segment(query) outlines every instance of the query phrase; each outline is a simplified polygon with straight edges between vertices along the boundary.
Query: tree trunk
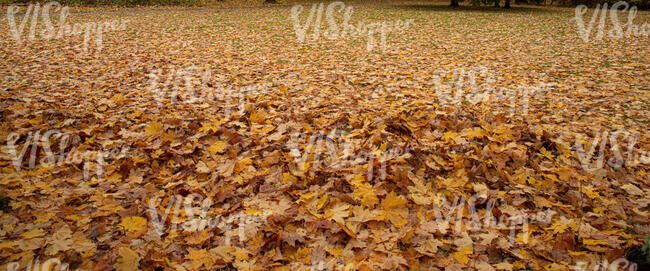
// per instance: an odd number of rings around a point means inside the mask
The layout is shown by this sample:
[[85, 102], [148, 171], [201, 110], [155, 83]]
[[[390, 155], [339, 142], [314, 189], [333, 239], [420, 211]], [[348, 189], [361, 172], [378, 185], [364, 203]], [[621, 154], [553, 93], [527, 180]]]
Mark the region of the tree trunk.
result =
[[494, 0], [494, 7], [499, 7], [500, 0]]
[[504, 8], [506, 8], [506, 9], [511, 7], [510, 4], [510, 0], [505, 0], [505, 3]]
[[451, 2], [449, 6], [452, 7], [459, 7], [459, 3], [458, 0], [451, 0]]

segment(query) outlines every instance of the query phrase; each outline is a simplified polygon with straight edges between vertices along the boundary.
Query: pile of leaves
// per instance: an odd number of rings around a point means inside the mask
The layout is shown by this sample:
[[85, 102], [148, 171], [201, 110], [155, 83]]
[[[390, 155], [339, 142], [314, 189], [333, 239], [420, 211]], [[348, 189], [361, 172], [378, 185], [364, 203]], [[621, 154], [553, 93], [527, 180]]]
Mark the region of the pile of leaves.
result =
[[[101, 51], [92, 48], [84, 54], [78, 47], [82, 38], [28, 41], [21, 45], [8, 38], [0, 40], [0, 136], [3, 140], [0, 185], [2, 199], [0, 257], [5, 265], [57, 258], [74, 269], [162, 270], [208, 270], [223, 269], [254, 270], [329, 269], [565, 270], [580, 262], [595, 263], [624, 257], [626, 249], [639, 246], [650, 232], [648, 160], [648, 130], [650, 52], [646, 37], [583, 43], [574, 28], [572, 10], [516, 10], [501, 13], [470, 11], [452, 12], [414, 6], [356, 7], [354, 21], [414, 19], [414, 28], [390, 35], [388, 51], [366, 51], [366, 38], [296, 41], [287, 9], [183, 11], [153, 11], [76, 15], [73, 20], [84, 21], [129, 18], [128, 30], [105, 34]], [[429, 83], [437, 72], [485, 66], [497, 78], [486, 87], [508, 89], [545, 83], [544, 91], [525, 99], [499, 99], [493, 95], [478, 103], [442, 99], [439, 94], [453, 77], [443, 77], [442, 85]], [[621, 146], [620, 152], [636, 155], [638, 163], [586, 169], [573, 147], [578, 134], [588, 150], [597, 134], [621, 129], [639, 137], [635, 147]], [[125, 150], [125, 155], [75, 160], [72, 154], [99, 152], [112, 149]], [[53, 130], [70, 136], [69, 144], [60, 144], [55, 137], [33, 143], [30, 138]], [[171, 83], [178, 74], [189, 77], [192, 85]], [[47, 147], [64, 159], [49, 165]], [[519, 217], [531, 218], [522, 223], [491, 223]], [[609, 144], [604, 157], [616, 156]], [[640, 20], [649, 20], [647, 13], [639, 13]], [[191, 196], [203, 201], [185, 201]], [[461, 208], [450, 208], [456, 200]]]

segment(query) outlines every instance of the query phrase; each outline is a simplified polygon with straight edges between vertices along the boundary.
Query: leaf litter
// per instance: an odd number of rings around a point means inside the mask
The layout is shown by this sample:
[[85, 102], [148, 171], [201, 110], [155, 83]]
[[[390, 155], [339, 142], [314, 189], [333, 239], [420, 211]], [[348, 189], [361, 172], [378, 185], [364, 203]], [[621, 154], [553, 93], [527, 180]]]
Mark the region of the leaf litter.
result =
[[[159, 267], [182, 270], [324, 268], [358, 270], [392, 269], [565, 270], [579, 262], [621, 258], [628, 248], [638, 246], [649, 233], [648, 135], [648, 38], [623, 39], [584, 43], [577, 34], [570, 9], [515, 10], [511, 12], [449, 11], [432, 8], [355, 6], [355, 21], [414, 19], [412, 28], [391, 34], [388, 51], [366, 51], [366, 39], [308, 40], [302, 44], [295, 37], [287, 9], [165, 10], [72, 16], [79, 21], [128, 18], [127, 30], [104, 34], [102, 51], [92, 47], [85, 55], [78, 47], [82, 38], [29, 41], [20, 46], [7, 37], [0, 41], [2, 113], [0, 137], [4, 139], [1, 184], [2, 203], [0, 255], [3, 263], [18, 262], [25, 267], [31, 260], [57, 257], [75, 269], [149, 270]], [[585, 169], [573, 147], [579, 134], [587, 151], [602, 132], [619, 130], [638, 137], [632, 149], [621, 143], [620, 152], [641, 161], [617, 167], [606, 163], [616, 152], [606, 149], [604, 166]], [[476, 103], [440, 96], [441, 90], [454, 82], [453, 71], [485, 67], [495, 80], [478, 82], [493, 90], [489, 99]], [[84, 153], [126, 148], [126, 154], [99, 162], [95, 157], [50, 165], [40, 162], [47, 155], [44, 142], [31, 142], [28, 136], [54, 129], [74, 139], [60, 149], [55, 137], [50, 139], [55, 153]], [[18, 135], [14, 150], [28, 149], [16, 170], [9, 142], [11, 133]], [[199, 195], [205, 200], [192, 204], [199, 217], [177, 207], [190, 195]], [[519, 86], [543, 86], [526, 100], [515, 92]], [[511, 91], [511, 98], [499, 99], [495, 90]], [[205, 97], [225, 86], [230, 94]], [[184, 228], [191, 221], [203, 222], [204, 227]], [[158, 74], [159, 84], [153, 89], [150, 74]], [[489, 221], [516, 221], [517, 216], [526, 218], [518, 223], [493, 223]], [[640, 11], [637, 20], [648, 21], [648, 14]], [[186, 102], [197, 93], [201, 100]], [[443, 83], [432, 83], [439, 74]], [[36, 166], [28, 165], [34, 155]], [[6, 24], [0, 33], [8, 35]]]

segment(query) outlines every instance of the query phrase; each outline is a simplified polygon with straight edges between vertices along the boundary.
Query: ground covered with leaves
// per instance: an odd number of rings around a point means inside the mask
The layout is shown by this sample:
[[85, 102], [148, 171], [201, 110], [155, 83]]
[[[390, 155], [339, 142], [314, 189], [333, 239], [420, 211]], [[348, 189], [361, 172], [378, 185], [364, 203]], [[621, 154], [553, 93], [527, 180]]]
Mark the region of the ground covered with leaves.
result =
[[[591, 264], [620, 258], [650, 235], [649, 112], [650, 49], [647, 36], [583, 41], [577, 32], [573, 9], [528, 8], [473, 10], [409, 4], [397, 6], [355, 6], [350, 23], [413, 19], [409, 28], [389, 33], [385, 47], [367, 48], [368, 37], [326, 38], [297, 40], [289, 8], [166, 10], [137, 9], [72, 13], [68, 19], [70, 23], [126, 20], [124, 29], [103, 33], [101, 52], [95, 38], [82, 50], [83, 36], [28, 40], [29, 25], [20, 44], [10, 37], [8, 24], [0, 25], [0, 136], [3, 140], [0, 185], [0, 269], [55, 258], [75, 269], [116, 270], [232, 270], [320, 270], [326, 268], [341, 270], [566, 270], [583, 261]], [[477, 70], [476, 86], [459, 84], [459, 73]], [[593, 157], [582, 158], [575, 145], [596, 150]], [[636, 23], [650, 22], [649, 12], [638, 12]], [[306, 5], [301, 18], [304, 22], [310, 8]]]

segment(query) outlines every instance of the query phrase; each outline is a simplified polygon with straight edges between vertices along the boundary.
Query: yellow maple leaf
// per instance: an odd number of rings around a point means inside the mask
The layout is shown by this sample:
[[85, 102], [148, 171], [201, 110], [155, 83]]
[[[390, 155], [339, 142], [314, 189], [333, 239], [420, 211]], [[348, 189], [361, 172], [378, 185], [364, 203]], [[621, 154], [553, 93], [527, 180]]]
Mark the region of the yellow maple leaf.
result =
[[115, 173], [106, 178], [106, 180], [112, 183], [118, 183], [122, 181], [122, 178], [121, 174], [117, 173]]
[[590, 198], [592, 199], [596, 199], [600, 197], [599, 193], [597, 191], [593, 191], [595, 190], [595, 187], [590, 185], [584, 185], [582, 188], [582, 192]]
[[223, 147], [227, 146], [227, 143], [223, 141], [218, 141], [216, 142], [208, 148], [208, 150], [212, 155], [216, 155], [216, 153], [223, 153], [225, 150], [225, 148]]
[[394, 225], [399, 228], [407, 224], [408, 222], [406, 219], [408, 215], [407, 202], [402, 196], [397, 196], [394, 192], [390, 192], [386, 197], [381, 204], [384, 209], [383, 213], [386, 219], [387, 219]]
[[97, 136], [93, 136], [89, 138], [87, 138], [85, 139], [84, 144], [94, 144], [95, 142], [95, 137]]
[[237, 161], [234, 167], [234, 171], [237, 173], [241, 172], [242, 171], [249, 166], [251, 166], [253, 162], [252, 158], [255, 156], [251, 156], [251, 157], [244, 158]]
[[123, 246], [119, 248], [118, 252], [120, 256], [120, 259], [118, 259], [117, 270], [122, 271], [132, 271], [139, 270], [139, 257], [136, 252], [127, 247]]
[[500, 139], [503, 140], [512, 140], [514, 137], [514, 132], [511, 128], [511, 127], [505, 124], [502, 124], [492, 131], [497, 134], [498, 134]]
[[162, 131], [163, 129], [163, 125], [161, 122], [157, 122], [153, 121], [154, 122], [150, 122], [148, 127], [145, 128], [145, 132], [146, 132], [153, 135], [154, 134], [156, 134]]
[[430, 183], [426, 185], [423, 182], [423, 181], [417, 178], [413, 178], [412, 180], [416, 186], [409, 186], [407, 187], [409, 191], [411, 197], [416, 204], [421, 205], [427, 205], [433, 203], [433, 198], [431, 194], [432, 189]]
[[365, 182], [365, 178], [362, 174], [358, 174], [350, 183], [356, 188], [353, 193], [353, 195], [356, 199], [361, 201], [362, 205], [369, 207], [373, 207], [375, 204], [379, 203], [379, 201], [372, 186], [369, 183]]
[[207, 230], [202, 230], [204, 231], [195, 232], [191, 235], [185, 238], [185, 240], [184, 240], [186, 244], [195, 245], [200, 245], [210, 238], [211, 237], [211, 233]]
[[[306, 193], [301, 195], [301, 196], [297, 201], [296, 199], [296, 203], [300, 204], [301, 203], [307, 203], [312, 202], [312, 201], [314, 198], [314, 194], [310, 192], [308, 192]], [[283, 173], [285, 174], [290, 174], [288, 173]], [[284, 175], [286, 176], [288, 175]]]
[[210, 132], [216, 132], [218, 131], [220, 126], [225, 122], [224, 120], [220, 121], [216, 121], [216, 120], [212, 122], [202, 122], [202, 127], [199, 128], [199, 132], [210, 134]]
[[260, 210], [256, 208], [249, 208], [245, 210], [244, 211], [245, 214], [258, 216], [263, 214], [263, 211]]
[[47, 212], [45, 213], [38, 216], [37, 215], [37, 219], [33, 222], [36, 223], [46, 222], [48, 221], [57, 214], [53, 212]]
[[261, 109], [254, 112], [250, 115], [250, 120], [254, 123], [262, 123], [266, 120], [266, 116], [265, 118], [266, 112], [263, 110]]
[[464, 265], [468, 263], [469, 261], [468, 255], [471, 255], [472, 253], [472, 248], [470, 247], [465, 246], [459, 251], [454, 253], [453, 255], [457, 262]]
[[130, 119], [134, 119], [137, 118], [141, 116], [141, 111], [137, 109], [133, 112], [134, 113], [126, 116]]
[[576, 228], [576, 224], [574, 220], [572, 219], [567, 219], [566, 217], [562, 216], [562, 217], [549, 227], [544, 229], [549, 230], [553, 230], [553, 234], [563, 233], [569, 228]]
[[328, 209], [325, 213], [325, 217], [329, 219], [331, 219], [342, 224], [344, 223], [344, 218], [348, 217], [350, 213], [349, 209], [350, 205], [346, 203], [342, 202], [337, 202], [332, 208]]
[[478, 138], [482, 137], [487, 136], [487, 135], [483, 129], [479, 127], [474, 127], [476, 128], [465, 129], [462, 133], [463, 136], [469, 138]]
[[44, 231], [41, 229], [36, 228], [29, 231], [22, 233], [21, 236], [25, 239], [29, 239], [37, 237], [40, 237], [44, 235]]
[[448, 141], [452, 140], [456, 141], [460, 138], [458, 134], [458, 133], [449, 131], [451, 132], [445, 132], [442, 137], [441, 139], [448, 142]]
[[28, 121], [30, 124], [36, 125], [41, 123], [43, 121], [40, 119], [32, 119]]
[[343, 250], [341, 249], [337, 249], [333, 248], [329, 250], [328, 249], [328, 253], [329, 253], [333, 256], [338, 257], [342, 256], [342, 254]]
[[123, 219], [121, 223], [119, 225], [123, 227], [126, 230], [130, 232], [136, 232], [144, 230], [147, 228], [147, 221], [145, 218], [136, 216], [130, 216], [132, 217], [127, 217]]
[[554, 159], [554, 155], [549, 151], [547, 150], [543, 147], [541, 147], [540, 152], [543, 156], [547, 158], [552, 160]]
[[310, 257], [312, 253], [311, 253], [310, 249], [305, 247], [302, 247], [298, 249], [293, 256], [293, 257], [295, 260], [306, 264], [311, 262], [311, 257]]
[[244, 260], [248, 260], [250, 257], [250, 253], [247, 249], [243, 248], [234, 248], [236, 249], [234, 254], [236, 259], [240, 261]]
[[197, 250], [189, 248], [188, 253], [189, 251], [188, 255], [185, 256], [186, 259], [193, 260], [200, 260], [206, 257], [207, 255], [207, 250], [205, 249], [199, 249], [201, 250], [195, 249]]
[[290, 173], [289, 172], [285, 172], [284, 174], [283, 172], [283, 178], [282, 182], [283, 184], [290, 183], [297, 183], [298, 179], [298, 178], [294, 176]]
[[200, 270], [201, 266], [205, 265], [209, 270], [213, 263], [213, 256], [212, 258], [210, 254], [209, 256], [206, 249], [190, 249], [192, 248], [188, 249], [189, 254], [184, 257], [189, 260], [190, 260], [189, 266], [191, 270]]
[[233, 258], [235, 254], [235, 247], [231, 246], [219, 246], [210, 250], [210, 253], [216, 256], [229, 263], [232, 262]]

